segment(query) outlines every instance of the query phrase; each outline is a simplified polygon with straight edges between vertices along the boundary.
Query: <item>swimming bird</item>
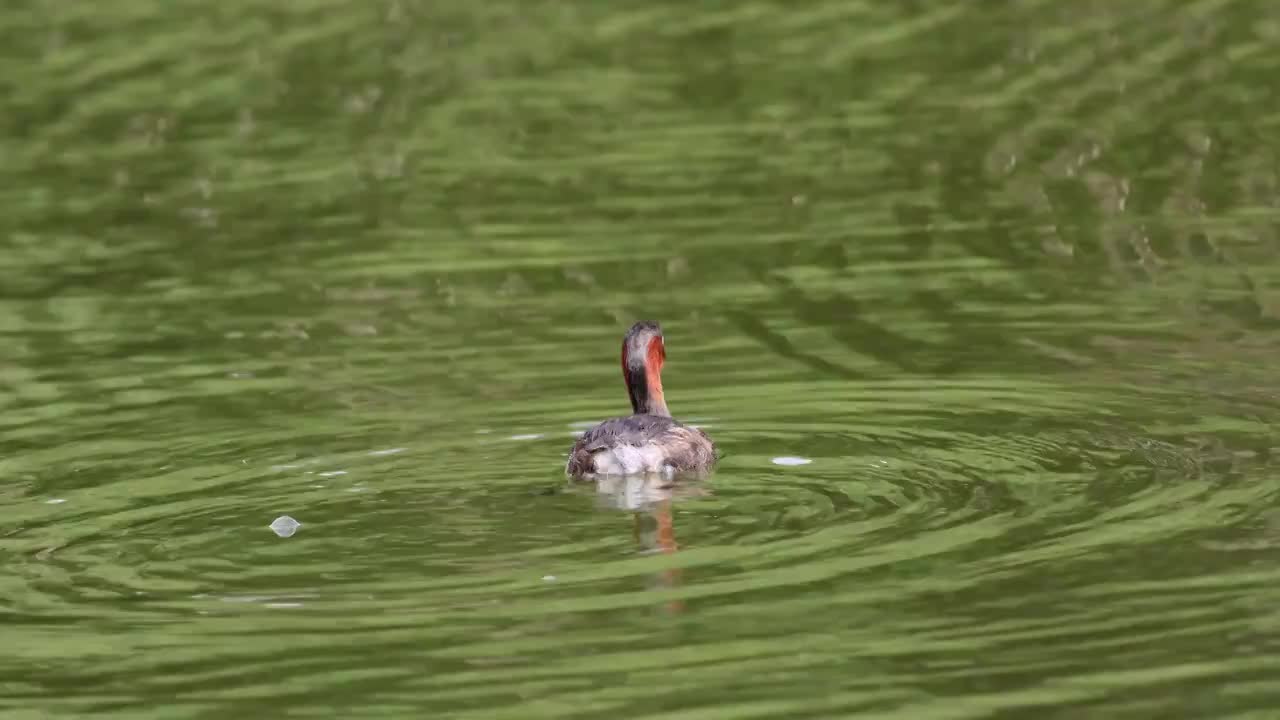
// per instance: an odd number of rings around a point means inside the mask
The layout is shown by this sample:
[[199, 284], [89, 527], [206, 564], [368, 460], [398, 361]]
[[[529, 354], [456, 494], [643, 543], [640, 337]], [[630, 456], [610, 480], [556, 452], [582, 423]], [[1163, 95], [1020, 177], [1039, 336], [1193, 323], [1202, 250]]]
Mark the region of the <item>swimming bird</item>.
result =
[[716, 462], [716, 449], [710, 438], [700, 429], [688, 426], [673, 419], [665, 402], [661, 374], [666, 355], [664, 338], [659, 323], [642, 320], [634, 324], [625, 335], [622, 343], [621, 360], [623, 376], [633, 411], [632, 415], [605, 420], [584, 433], [570, 452], [565, 472], [572, 478], [585, 479], [598, 476], [631, 475], [656, 473], [669, 476], [688, 473], [700, 473], [710, 470]]

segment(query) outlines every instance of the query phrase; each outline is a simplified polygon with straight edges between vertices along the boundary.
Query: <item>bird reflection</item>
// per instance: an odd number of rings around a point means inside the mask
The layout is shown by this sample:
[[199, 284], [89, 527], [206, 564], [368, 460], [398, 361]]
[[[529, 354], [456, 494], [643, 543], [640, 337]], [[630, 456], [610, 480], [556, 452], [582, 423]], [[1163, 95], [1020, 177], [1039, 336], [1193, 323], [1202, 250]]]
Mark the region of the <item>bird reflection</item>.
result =
[[[673, 520], [673, 504], [683, 499], [708, 495], [710, 489], [701, 482], [674, 483], [667, 477], [652, 476], [601, 477], [597, 482], [597, 502], [602, 508], [632, 512], [634, 517], [633, 536], [639, 546], [649, 553], [675, 554], [678, 549]], [[683, 570], [673, 566], [660, 572], [655, 576], [655, 586], [660, 589], [674, 589], [681, 585]], [[672, 600], [664, 605], [666, 612], [679, 613], [686, 609], [682, 600]]]

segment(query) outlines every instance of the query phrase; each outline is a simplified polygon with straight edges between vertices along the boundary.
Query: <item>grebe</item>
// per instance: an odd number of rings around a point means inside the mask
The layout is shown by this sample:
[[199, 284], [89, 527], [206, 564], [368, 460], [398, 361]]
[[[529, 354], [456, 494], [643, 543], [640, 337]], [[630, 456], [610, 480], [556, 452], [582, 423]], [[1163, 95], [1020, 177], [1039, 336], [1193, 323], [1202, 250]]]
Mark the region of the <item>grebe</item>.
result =
[[687, 426], [673, 419], [664, 400], [660, 369], [665, 361], [665, 346], [660, 326], [656, 322], [641, 321], [632, 326], [623, 338], [621, 358], [622, 371], [634, 414], [603, 421], [586, 432], [571, 449], [565, 472], [576, 479], [615, 475], [698, 473], [711, 469], [716, 460], [715, 446], [706, 434], [699, 429]]

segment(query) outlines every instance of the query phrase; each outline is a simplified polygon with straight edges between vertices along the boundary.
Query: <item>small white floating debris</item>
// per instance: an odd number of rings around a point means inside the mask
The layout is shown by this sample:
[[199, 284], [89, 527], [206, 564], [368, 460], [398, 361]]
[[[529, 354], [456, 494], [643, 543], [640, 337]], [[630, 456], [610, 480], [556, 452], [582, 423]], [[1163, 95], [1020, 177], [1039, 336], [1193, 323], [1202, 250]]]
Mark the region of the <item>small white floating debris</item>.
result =
[[535, 440], [543, 438], [544, 434], [533, 433], [535, 434], [522, 434], [512, 435], [509, 439], [517, 441], [524, 441]]
[[67, 499], [61, 498], [52, 498], [48, 500], [47, 499], [46, 504], [55, 505], [65, 503]]
[[774, 457], [771, 462], [776, 465], [785, 466], [798, 466], [810, 464], [812, 460], [807, 458], [788, 456]]
[[293, 602], [271, 602], [264, 604], [264, 607], [271, 608], [298, 608], [303, 606], [303, 603]]
[[331, 477], [344, 475], [348, 474], [347, 471], [341, 470], [332, 471], [317, 473], [321, 477]]
[[269, 526], [279, 537], [286, 538], [294, 535], [301, 524], [290, 516], [284, 515], [275, 519]]
[[557, 577], [553, 575], [546, 575], [542, 577], [542, 581], [551, 582], [555, 582], [557, 579]]
[[270, 469], [274, 471], [278, 471], [290, 469], [296, 469], [302, 466], [295, 464], [281, 464], [279, 465], [273, 465]]
[[367, 454], [371, 456], [387, 456], [397, 454], [405, 451], [408, 448], [399, 447], [372, 451]]

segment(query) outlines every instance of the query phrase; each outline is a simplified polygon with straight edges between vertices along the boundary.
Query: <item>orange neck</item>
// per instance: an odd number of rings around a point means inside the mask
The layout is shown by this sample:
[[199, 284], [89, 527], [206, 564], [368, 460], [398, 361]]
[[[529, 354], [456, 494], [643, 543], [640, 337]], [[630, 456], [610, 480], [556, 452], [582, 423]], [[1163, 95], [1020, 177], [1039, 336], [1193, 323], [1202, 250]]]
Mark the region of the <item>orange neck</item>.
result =
[[642, 358], [623, 357], [624, 378], [634, 413], [670, 416], [664, 397], [661, 376], [661, 371], [665, 353], [660, 339], [652, 340]]

